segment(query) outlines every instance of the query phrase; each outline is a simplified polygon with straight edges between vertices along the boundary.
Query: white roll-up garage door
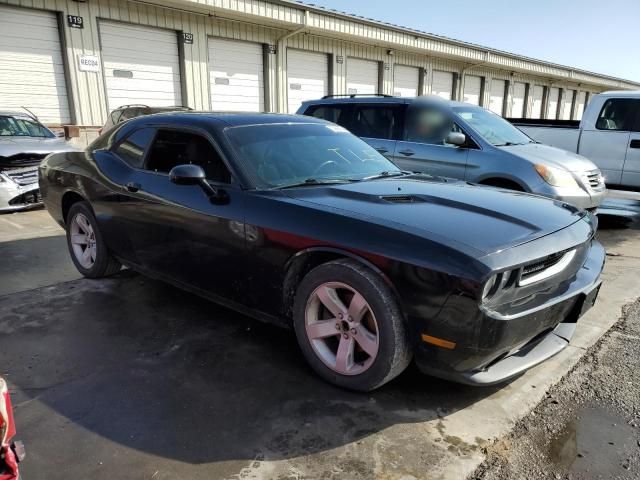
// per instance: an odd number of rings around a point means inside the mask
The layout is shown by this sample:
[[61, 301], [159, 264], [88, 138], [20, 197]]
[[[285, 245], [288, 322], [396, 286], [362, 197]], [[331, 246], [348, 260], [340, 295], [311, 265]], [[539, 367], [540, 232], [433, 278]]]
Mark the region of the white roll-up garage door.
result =
[[402, 97], [411, 97], [418, 96], [420, 68], [401, 65], [394, 65], [394, 95]]
[[559, 89], [556, 87], [551, 87], [549, 90], [549, 96], [547, 112], [546, 117], [548, 119], [556, 119], [557, 117], [559, 94]]
[[63, 59], [56, 15], [50, 12], [13, 8], [2, 6], [0, 12], [0, 110], [22, 111], [21, 106], [25, 106], [35, 113], [44, 124], [65, 124], [71, 122], [65, 79]]
[[177, 33], [174, 31], [129, 24], [101, 21], [99, 25], [107, 97], [109, 110], [128, 104], [145, 104], [151, 106], [170, 106], [182, 104]]
[[575, 121], [576, 120], [581, 120], [585, 108], [586, 92], [582, 91], [580, 91], [577, 96], [576, 115]]
[[214, 111], [240, 111], [259, 112], [264, 111], [264, 83], [263, 48], [261, 44], [248, 42], [215, 38], [210, 38], [208, 43], [211, 107]]
[[464, 102], [476, 105], [480, 105], [481, 85], [482, 82], [481, 77], [477, 76], [468, 75], [464, 77], [463, 100]]
[[298, 109], [303, 101], [321, 98], [328, 93], [328, 59], [327, 54], [289, 49], [287, 51], [287, 67], [288, 109], [289, 113], [295, 113]]
[[571, 112], [573, 104], [574, 90], [569, 89], [565, 89], [563, 93], [561, 114], [560, 119], [563, 120], [571, 120]]
[[449, 100], [452, 98], [453, 84], [453, 73], [434, 70], [432, 74], [431, 94], [436, 95]]
[[524, 118], [524, 107], [525, 95], [526, 87], [524, 83], [519, 82], [515, 82], [513, 88], [510, 117], [515, 118]]
[[542, 114], [542, 105], [544, 89], [543, 86], [535, 85], [532, 90], [532, 101], [531, 118], [536, 119], [540, 119]]
[[501, 116], [503, 113], [505, 90], [506, 85], [505, 80], [496, 79], [492, 79], [491, 83], [489, 105], [489, 110]]
[[379, 66], [378, 62], [353, 58], [347, 58], [347, 94], [374, 94], [378, 93], [379, 75]]

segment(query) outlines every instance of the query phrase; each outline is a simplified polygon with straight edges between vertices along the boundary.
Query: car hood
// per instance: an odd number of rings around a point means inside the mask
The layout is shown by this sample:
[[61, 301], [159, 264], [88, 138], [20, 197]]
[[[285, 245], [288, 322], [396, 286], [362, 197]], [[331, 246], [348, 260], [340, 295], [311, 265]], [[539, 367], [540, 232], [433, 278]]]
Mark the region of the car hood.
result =
[[62, 138], [51, 138], [21, 137], [15, 136], [13, 137], [0, 137], [0, 167], [30, 166], [36, 165], [47, 155], [51, 153], [70, 151], [77, 151], [78, 149]]
[[480, 186], [454, 180], [426, 180], [413, 177], [405, 177], [400, 179], [374, 180], [342, 185], [306, 187], [284, 190], [289, 197], [346, 214], [433, 239], [452, 246], [456, 244], [468, 247], [476, 254], [488, 254], [523, 244], [567, 227], [583, 217], [584, 212], [564, 203], [525, 193]]
[[544, 164], [545, 166], [560, 167], [573, 172], [582, 172], [592, 170], [599, 168], [590, 160], [578, 154], [547, 145], [535, 143], [516, 145], [498, 147], [500, 150], [511, 153], [532, 163]]

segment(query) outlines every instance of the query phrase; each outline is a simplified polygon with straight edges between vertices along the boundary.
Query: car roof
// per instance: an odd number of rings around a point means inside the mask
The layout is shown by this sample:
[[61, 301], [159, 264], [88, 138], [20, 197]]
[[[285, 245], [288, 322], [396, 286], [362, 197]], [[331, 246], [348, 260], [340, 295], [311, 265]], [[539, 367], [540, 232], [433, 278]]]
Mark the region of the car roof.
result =
[[370, 104], [374, 103], [387, 104], [410, 104], [417, 103], [442, 105], [446, 107], [463, 106], [468, 106], [472, 104], [456, 101], [448, 100], [436, 95], [430, 95], [410, 97], [382, 96], [373, 95], [369, 96], [328, 96], [315, 100], [309, 100], [302, 103], [305, 106], [327, 104]]
[[324, 124], [330, 123], [324, 120], [302, 115], [267, 113], [248, 113], [226, 112], [196, 112], [174, 111], [172, 112], [158, 113], [134, 118], [125, 122], [130, 125], [161, 123], [206, 127], [217, 126], [222, 128], [227, 127], [268, 124], [307, 124], [311, 123]]

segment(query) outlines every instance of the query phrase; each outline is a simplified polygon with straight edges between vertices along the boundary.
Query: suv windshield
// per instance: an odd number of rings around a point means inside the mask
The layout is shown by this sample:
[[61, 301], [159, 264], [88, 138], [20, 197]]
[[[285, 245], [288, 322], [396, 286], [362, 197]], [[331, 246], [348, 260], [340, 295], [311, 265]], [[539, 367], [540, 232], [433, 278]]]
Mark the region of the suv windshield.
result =
[[363, 180], [368, 177], [387, 176], [402, 173], [395, 165], [366, 143], [339, 126], [326, 124], [266, 124], [246, 126], [232, 127], [224, 131], [239, 154], [243, 166], [261, 188], [274, 188], [305, 184], [309, 185], [335, 182]]
[[495, 146], [505, 146], [532, 143], [532, 140], [518, 129], [498, 115], [494, 113], [479, 107], [467, 106], [458, 106], [451, 109], [464, 120], [487, 141]]
[[23, 118], [8, 116], [0, 116], [0, 136], [18, 136], [39, 137], [52, 138], [56, 136], [53, 133], [37, 122]]

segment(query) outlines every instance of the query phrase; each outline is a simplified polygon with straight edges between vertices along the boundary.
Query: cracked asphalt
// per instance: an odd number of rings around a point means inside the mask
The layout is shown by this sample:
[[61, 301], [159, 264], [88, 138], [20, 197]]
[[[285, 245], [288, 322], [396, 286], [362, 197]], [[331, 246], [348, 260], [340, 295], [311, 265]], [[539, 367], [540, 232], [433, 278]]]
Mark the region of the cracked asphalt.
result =
[[[367, 395], [345, 392], [320, 381], [304, 363], [292, 333], [257, 322], [195, 296], [126, 270], [106, 280], [81, 279], [70, 262], [62, 232], [42, 210], [0, 217], [0, 371], [11, 387], [20, 439], [25, 441], [28, 456], [22, 468], [24, 478], [66, 479], [70, 478], [211, 479], [457, 479], [475, 475], [482, 479], [515, 478], [547, 478], [537, 473], [581, 476], [561, 463], [571, 456], [571, 441], [555, 443], [570, 453], [548, 464], [526, 463], [526, 450], [519, 459], [517, 444], [525, 439], [543, 460], [547, 447], [540, 439], [571, 438], [571, 421], [581, 415], [564, 404], [588, 388], [579, 382], [580, 371], [589, 378], [589, 368], [607, 363], [599, 360], [584, 367], [578, 361], [604, 331], [620, 316], [621, 306], [640, 293], [640, 230], [616, 217], [600, 235], [609, 253], [605, 286], [597, 305], [584, 320], [572, 347], [508, 385], [477, 389], [427, 377], [412, 368], [378, 391]], [[601, 386], [607, 372], [589, 379], [594, 392], [581, 405], [599, 412], [585, 428], [602, 429], [602, 422], [621, 423], [639, 404], [636, 389], [624, 396], [617, 385], [637, 370], [638, 350], [624, 350], [636, 358], [610, 357], [610, 387]], [[522, 431], [520, 420], [541, 401], [553, 412], [536, 437], [534, 424]], [[607, 337], [632, 342], [638, 330], [619, 330], [621, 323]], [[628, 407], [601, 409], [610, 397], [624, 398]], [[547, 390], [577, 364], [557, 389], [570, 384], [574, 390]], [[626, 441], [627, 429], [611, 437], [616, 447]], [[637, 468], [632, 454], [623, 476]], [[640, 205], [628, 204], [629, 212], [640, 212]], [[629, 366], [622, 370], [613, 367], [626, 359]], [[508, 437], [515, 424], [518, 437]], [[638, 319], [634, 309], [626, 318]], [[489, 461], [476, 470], [488, 454]]]

